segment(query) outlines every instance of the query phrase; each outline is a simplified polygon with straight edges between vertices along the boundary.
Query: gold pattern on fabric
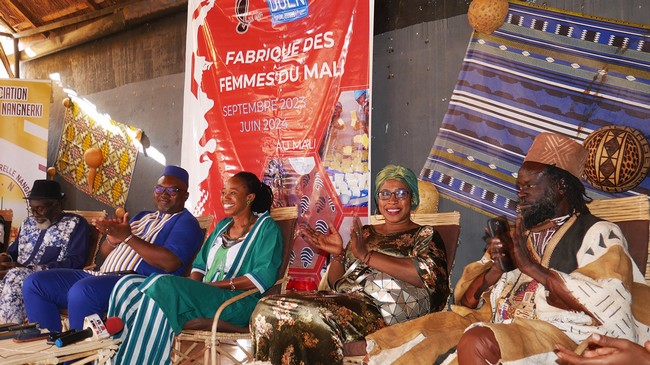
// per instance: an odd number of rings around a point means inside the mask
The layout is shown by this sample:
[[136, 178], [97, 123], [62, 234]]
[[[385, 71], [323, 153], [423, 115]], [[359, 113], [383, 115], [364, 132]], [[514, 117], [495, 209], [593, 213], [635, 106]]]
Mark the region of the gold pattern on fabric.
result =
[[[83, 102], [79, 103], [75, 100], [73, 104], [65, 110], [64, 125], [55, 164], [58, 173], [67, 181], [82, 191], [99, 201], [115, 208], [124, 206], [128, 193], [138, 152], [137, 132], [136, 128], [122, 124], [108, 118], [94, 118], [82, 108]], [[97, 168], [91, 192], [88, 186], [89, 167], [84, 160], [84, 152], [93, 147], [101, 149], [104, 162]]]

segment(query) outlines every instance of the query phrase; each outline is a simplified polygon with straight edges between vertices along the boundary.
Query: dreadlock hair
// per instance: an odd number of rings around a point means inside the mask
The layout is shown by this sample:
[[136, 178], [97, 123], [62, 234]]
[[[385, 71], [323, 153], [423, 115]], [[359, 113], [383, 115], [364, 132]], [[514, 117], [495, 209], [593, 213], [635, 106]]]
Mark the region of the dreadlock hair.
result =
[[586, 203], [590, 203], [593, 199], [586, 194], [586, 190], [584, 184], [575, 176], [567, 171], [551, 165], [547, 165], [544, 171], [550, 179], [553, 182], [559, 185], [563, 180], [565, 183], [566, 197], [572, 211], [573, 212], [581, 214], [587, 214], [591, 213]]

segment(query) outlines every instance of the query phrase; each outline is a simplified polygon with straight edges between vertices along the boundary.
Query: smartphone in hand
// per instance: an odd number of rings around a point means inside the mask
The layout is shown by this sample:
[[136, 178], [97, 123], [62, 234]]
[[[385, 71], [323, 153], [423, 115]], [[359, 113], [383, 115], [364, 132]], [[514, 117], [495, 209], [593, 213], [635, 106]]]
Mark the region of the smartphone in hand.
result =
[[[509, 224], [505, 216], [497, 216], [499, 217], [492, 218], [487, 221], [487, 232], [490, 237], [502, 237], [508, 234], [509, 230]], [[503, 254], [505, 255], [495, 260], [500, 267], [502, 271], [507, 272], [514, 270], [515, 266], [513, 261], [510, 255], [510, 250], [506, 247], [504, 241]]]
[[509, 231], [509, 224], [507, 220], [504, 216], [497, 216], [499, 217], [492, 218], [487, 221], [487, 225], [488, 233], [491, 237], [496, 237], [505, 234]]

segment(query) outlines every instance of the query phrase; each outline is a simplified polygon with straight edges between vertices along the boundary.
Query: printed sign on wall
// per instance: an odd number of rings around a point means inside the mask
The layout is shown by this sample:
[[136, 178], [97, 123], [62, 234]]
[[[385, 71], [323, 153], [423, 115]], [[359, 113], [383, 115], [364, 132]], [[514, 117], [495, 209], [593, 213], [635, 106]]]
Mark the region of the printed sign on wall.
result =
[[[224, 181], [238, 171], [246, 170], [256, 174], [274, 190], [274, 207], [301, 205], [299, 223], [314, 225], [320, 220], [328, 226], [340, 227], [345, 218], [354, 215], [367, 216], [369, 173], [369, 96], [370, 4], [367, 0], [334, 2], [325, 0], [279, 1], [245, 0], [228, 3], [195, 0], [189, 2], [186, 82], [182, 165], [189, 170], [195, 184], [190, 187], [190, 202], [195, 214], [215, 214], [219, 220], [223, 218], [220, 195]], [[326, 258], [298, 239], [294, 251], [293, 275], [319, 273]]]
[[24, 198], [30, 191], [34, 180], [46, 178], [47, 151], [49, 118], [49, 112], [51, 101], [51, 82], [47, 81], [12, 79], [0, 79], [0, 210], [13, 210], [12, 229], [12, 237], [16, 236], [18, 228], [27, 215], [26, 204]]

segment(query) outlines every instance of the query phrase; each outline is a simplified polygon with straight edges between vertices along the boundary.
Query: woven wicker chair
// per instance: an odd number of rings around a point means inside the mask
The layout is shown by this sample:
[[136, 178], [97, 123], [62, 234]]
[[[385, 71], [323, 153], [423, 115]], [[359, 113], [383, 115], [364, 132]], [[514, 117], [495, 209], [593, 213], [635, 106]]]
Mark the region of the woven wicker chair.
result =
[[[257, 293], [258, 289], [251, 289], [228, 300], [219, 307], [213, 318], [202, 318], [191, 320], [186, 323], [182, 332], [175, 337], [172, 353], [172, 364], [180, 364], [194, 362], [199, 363], [208, 364], [221, 364], [221, 355], [228, 357], [233, 362], [237, 364], [252, 360], [253, 356], [246, 347], [239, 344], [237, 340], [251, 340], [249, 327], [238, 327], [219, 319], [222, 312], [229, 305], [244, 297]], [[284, 240], [282, 264], [279, 271], [281, 278], [264, 295], [284, 293], [288, 279], [289, 262], [294, 235], [295, 223], [297, 216], [297, 207], [287, 207], [285, 208], [276, 208], [271, 211], [271, 216], [280, 226]], [[245, 354], [246, 359], [240, 361], [228, 352], [221, 348], [222, 343], [234, 344]], [[193, 351], [202, 345], [205, 347], [200, 351]]]
[[628, 250], [633, 260], [639, 268], [646, 278], [646, 282], [650, 283], [650, 267], [648, 263], [650, 260], [649, 250], [650, 234], [650, 203], [646, 194], [637, 196], [621, 198], [597, 200], [592, 201], [588, 206], [592, 214], [598, 217], [615, 223], [620, 227], [624, 234], [628, 243]]
[[[422, 225], [429, 225], [434, 226], [443, 239], [447, 256], [447, 260], [448, 272], [451, 277], [456, 252], [459, 244], [460, 226], [460, 213], [456, 211], [451, 212], [437, 213], [411, 213], [411, 220], [416, 223]], [[370, 216], [370, 224], [378, 224], [383, 222], [383, 216], [379, 215]]]
[[0, 252], [5, 252], [10, 242], [9, 243], [11, 232], [12, 223], [13, 215], [13, 211], [9, 209], [10, 210], [4, 210], [0, 209], [0, 224], [2, 224], [4, 229], [4, 236], [0, 237], [3, 243], [0, 247]]
[[[203, 241], [204, 243], [209, 235], [210, 229], [214, 220], [214, 215], [203, 215], [195, 217], [198, 220], [200, 227], [204, 234]], [[200, 250], [202, 245], [197, 248], [197, 249], [192, 258], [186, 266], [182, 276], [189, 277], [192, 267], [191, 263], [195, 260], [194, 259]]]
[[71, 213], [79, 215], [85, 218], [89, 225], [90, 229], [88, 240], [88, 255], [84, 267], [86, 269], [94, 269], [95, 265], [95, 262], [99, 247], [99, 244], [103, 236], [92, 224], [92, 219], [97, 219], [106, 218], [107, 214], [105, 210], [99, 211], [91, 211], [69, 210], [65, 210], [66, 213]]

